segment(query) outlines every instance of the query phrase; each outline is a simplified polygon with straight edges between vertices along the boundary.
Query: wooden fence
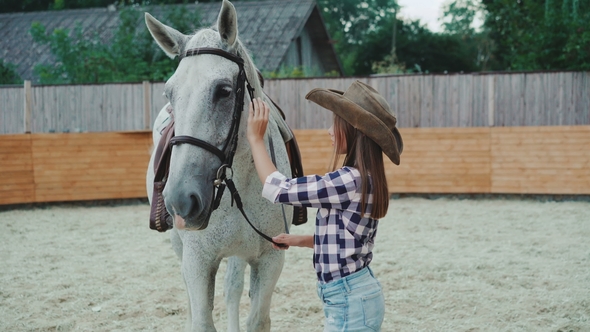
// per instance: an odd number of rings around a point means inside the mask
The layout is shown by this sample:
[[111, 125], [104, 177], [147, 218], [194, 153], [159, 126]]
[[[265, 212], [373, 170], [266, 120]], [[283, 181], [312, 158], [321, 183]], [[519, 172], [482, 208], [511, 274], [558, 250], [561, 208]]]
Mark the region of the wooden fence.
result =
[[[590, 126], [548, 126], [543, 127], [465, 128], [404, 128], [400, 129], [404, 142], [404, 149], [399, 167], [387, 160], [386, 169], [390, 193], [480, 193], [503, 194], [590, 194]], [[331, 143], [326, 138], [326, 130], [304, 130], [296, 132], [302, 153], [305, 173], [322, 174], [326, 172], [331, 154]]]
[[125, 132], [69, 134], [32, 134], [4, 135], [0, 140], [0, 174], [4, 175], [0, 188], [0, 204], [32, 203], [37, 202], [68, 201], [133, 198], [146, 196], [145, 176], [152, 142], [151, 132], [144, 131], [140, 132]]
[[[316, 87], [323, 87], [345, 90], [356, 78], [374, 87], [387, 99], [398, 118], [399, 128], [430, 127], [548, 126], [559, 125], [590, 125], [590, 72], [547, 72], [538, 73], [439, 75], [415, 75], [349, 78], [287, 79], [267, 80], [265, 91], [285, 110], [288, 124], [295, 129], [316, 129], [327, 128], [331, 122], [331, 113], [304, 99], [307, 92]], [[96, 132], [142, 130], [151, 128], [152, 121], [167, 101], [162, 95], [164, 83], [145, 83], [141, 84], [77, 85], [45, 86], [0, 87], [0, 134], [64, 132]]]
[[[552, 126], [548, 127], [460, 128], [401, 128], [404, 145], [400, 167], [387, 162], [386, 168], [390, 193], [455, 193], [590, 194], [590, 126]], [[0, 204], [130, 198], [146, 196], [145, 177], [151, 143], [151, 133], [147, 131], [134, 132], [66, 134], [32, 134], [4, 135], [0, 141], [0, 173], [3, 177], [0, 187]], [[326, 130], [296, 130], [295, 134], [299, 142], [306, 174], [322, 174], [326, 172], [332, 149]]]
[[[419, 75], [358, 78], [378, 90], [387, 100], [398, 119], [398, 126], [403, 128], [432, 127], [538, 126], [561, 125], [590, 125], [590, 72], [560, 72], [553, 73], [477, 74], [453, 75]], [[269, 81], [265, 89], [276, 102], [286, 110], [288, 123], [298, 129], [314, 129], [327, 128], [331, 122], [331, 114], [322, 110], [319, 106], [303, 99], [307, 92], [316, 87], [331, 88], [343, 91], [357, 78], [338, 78], [339, 79], [323, 79], [279, 80]]]

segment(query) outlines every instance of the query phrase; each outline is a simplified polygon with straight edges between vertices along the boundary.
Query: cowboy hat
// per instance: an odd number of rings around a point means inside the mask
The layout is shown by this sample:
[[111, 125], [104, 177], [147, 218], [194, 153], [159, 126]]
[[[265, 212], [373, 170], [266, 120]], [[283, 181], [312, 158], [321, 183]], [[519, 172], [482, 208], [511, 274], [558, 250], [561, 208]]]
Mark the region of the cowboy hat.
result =
[[332, 89], [316, 88], [310, 91], [306, 96], [307, 99], [333, 112], [377, 143], [390, 160], [398, 166], [400, 163], [400, 158], [403, 148], [403, 142], [400, 134], [396, 126], [397, 121], [386, 100], [372, 87], [357, 80], [344, 92]]

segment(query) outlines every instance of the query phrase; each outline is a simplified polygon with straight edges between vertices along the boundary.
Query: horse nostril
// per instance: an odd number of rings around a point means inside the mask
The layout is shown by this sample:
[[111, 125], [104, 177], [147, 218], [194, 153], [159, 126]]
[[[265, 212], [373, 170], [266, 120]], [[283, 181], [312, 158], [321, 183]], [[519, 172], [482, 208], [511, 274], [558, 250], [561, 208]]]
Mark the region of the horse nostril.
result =
[[192, 214], [199, 214], [200, 202], [200, 201], [196, 195], [192, 194], [190, 196], [190, 206], [189, 213]]

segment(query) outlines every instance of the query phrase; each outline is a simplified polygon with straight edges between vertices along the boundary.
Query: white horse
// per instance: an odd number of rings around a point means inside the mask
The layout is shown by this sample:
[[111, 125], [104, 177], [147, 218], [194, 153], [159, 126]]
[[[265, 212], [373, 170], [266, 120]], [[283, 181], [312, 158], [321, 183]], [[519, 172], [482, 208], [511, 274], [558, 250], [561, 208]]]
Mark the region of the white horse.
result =
[[[218, 209], [210, 213], [216, 174], [221, 165], [220, 159], [213, 153], [203, 148], [187, 143], [173, 146], [169, 173], [164, 192], [166, 207], [176, 221], [170, 235], [173, 248], [181, 260], [181, 268], [189, 299], [187, 331], [216, 331], [212, 316], [215, 276], [221, 260], [229, 256], [225, 281], [225, 301], [227, 305], [228, 331], [239, 331], [239, 304], [244, 285], [244, 273], [247, 263], [251, 268], [250, 291], [251, 309], [247, 322], [247, 331], [269, 331], [271, 296], [284, 264], [284, 252], [272, 249], [271, 244], [255, 233], [235, 206], [230, 206], [230, 193], [227, 189]], [[223, 147], [227, 139], [236, 100], [235, 88], [239, 69], [237, 64], [221, 56], [212, 53], [182, 58], [176, 71], [165, 84], [165, 94], [173, 108], [176, 136], [185, 135], [205, 141], [219, 149]], [[185, 35], [163, 24], [147, 13], [145, 17], [147, 26], [154, 39], [167, 55], [173, 58], [191, 49], [204, 47], [220, 49], [243, 58], [247, 79], [255, 90], [254, 95], [266, 100], [252, 60], [238, 38], [237, 15], [233, 5], [224, 0], [218, 19], [217, 26], [200, 30], [193, 35]], [[249, 145], [245, 137], [249, 100], [246, 92], [240, 121], [237, 147], [233, 163], [233, 180], [242, 198], [245, 212], [254, 225], [265, 234], [273, 236], [285, 231], [281, 206], [271, 204], [260, 196], [262, 187], [257, 177]], [[285, 174], [291, 173], [284, 141], [289, 130], [275, 108], [273, 109], [266, 136], [268, 148], [268, 135], [273, 138], [278, 170]], [[160, 138], [161, 130], [170, 120], [165, 106], [154, 123], [153, 139], [156, 146]], [[152, 198], [154, 153], [147, 174], [148, 197]], [[292, 210], [287, 208], [287, 221], [291, 222]]]

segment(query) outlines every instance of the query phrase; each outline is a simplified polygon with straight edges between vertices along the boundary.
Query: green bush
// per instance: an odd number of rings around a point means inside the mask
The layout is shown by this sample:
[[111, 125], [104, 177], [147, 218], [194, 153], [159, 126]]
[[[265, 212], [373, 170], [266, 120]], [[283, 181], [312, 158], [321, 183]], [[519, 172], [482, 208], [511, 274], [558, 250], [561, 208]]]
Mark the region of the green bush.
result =
[[[101, 42], [97, 33], [89, 37], [85, 37], [80, 25], [76, 26], [71, 34], [67, 29], [56, 29], [48, 34], [44, 26], [38, 23], [33, 23], [30, 32], [35, 42], [48, 45], [57, 60], [55, 65], [38, 64], [34, 69], [42, 84], [70, 84], [93, 83], [136, 82], [147, 80], [154, 81], [162, 81], [170, 77], [175, 70], [178, 62], [171, 59], [164, 54], [153, 40], [143, 22], [143, 13], [144, 9], [137, 6], [123, 7], [120, 13], [120, 23], [115, 34], [110, 43]], [[174, 26], [180, 31], [195, 30], [198, 26], [186, 24], [188, 22], [199, 22], [199, 14], [196, 10], [192, 12], [187, 10], [185, 6], [176, 6], [168, 10], [161, 20], [166, 24]]]
[[0, 59], [0, 84], [19, 84], [23, 83], [23, 81], [20, 77], [16, 71], [15, 66], [9, 63], [5, 63], [4, 60]]

